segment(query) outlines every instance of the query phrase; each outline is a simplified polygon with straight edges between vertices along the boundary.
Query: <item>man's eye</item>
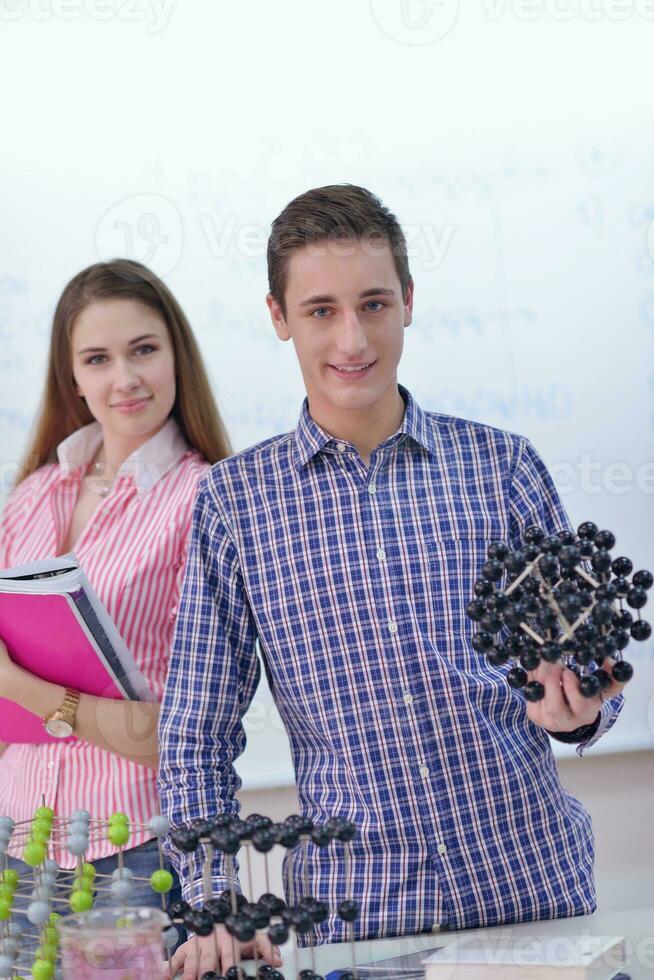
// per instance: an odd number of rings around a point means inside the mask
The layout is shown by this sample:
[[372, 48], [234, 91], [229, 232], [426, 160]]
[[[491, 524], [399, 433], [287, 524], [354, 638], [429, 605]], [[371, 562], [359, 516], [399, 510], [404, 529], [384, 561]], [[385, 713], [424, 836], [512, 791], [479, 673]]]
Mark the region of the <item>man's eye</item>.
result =
[[382, 308], [386, 305], [380, 301], [371, 301], [366, 304], [366, 308], [371, 309], [369, 308], [373, 307], [376, 308], [370, 311], [376, 312], [381, 308]]
[[318, 318], [325, 318], [329, 314], [329, 310], [326, 308], [319, 308], [314, 310], [312, 315]]

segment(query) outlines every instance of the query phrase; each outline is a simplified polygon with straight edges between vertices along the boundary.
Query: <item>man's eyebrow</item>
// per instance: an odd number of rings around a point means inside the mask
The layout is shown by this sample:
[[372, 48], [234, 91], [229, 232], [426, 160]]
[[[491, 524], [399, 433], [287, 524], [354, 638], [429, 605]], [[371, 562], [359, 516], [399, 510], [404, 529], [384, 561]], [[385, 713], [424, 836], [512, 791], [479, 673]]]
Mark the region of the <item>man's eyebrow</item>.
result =
[[[143, 341], [144, 340], [152, 338], [157, 339], [161, 339], [157, 334], [149, 333], [151, 334], [142, 335], [129, 341], [129, 345], [132, 346]], [[104, 347], [87, 347], [78, 351], [78, 355], [91, 352], [95, 353], [100, 352], [104, 352], [108, 349]]]
[[[300, 307], [325, 303], [332, 303], [337, 301], [335, 296], [328, 295], [315, 295], [299, 303]], [[359, 294], [359, 298], [361, 299], [377, 295], [394, 296], [396, 291], [382, 287], [375, 287], [366, 290]]]

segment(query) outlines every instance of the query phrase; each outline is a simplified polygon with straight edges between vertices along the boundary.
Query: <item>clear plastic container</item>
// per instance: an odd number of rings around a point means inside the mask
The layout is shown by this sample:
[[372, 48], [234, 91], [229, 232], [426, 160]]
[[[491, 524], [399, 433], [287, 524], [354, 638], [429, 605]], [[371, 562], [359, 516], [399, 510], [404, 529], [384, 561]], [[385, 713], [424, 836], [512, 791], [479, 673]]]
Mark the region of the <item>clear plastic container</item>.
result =
[[164, 958], [163, 931], [170, 923], [168, 916], [159, 909], [142, 907], [104, 908], [66, 917], [58, 921], [63, 977], [67, 980], [165, 980], [170, 974]]

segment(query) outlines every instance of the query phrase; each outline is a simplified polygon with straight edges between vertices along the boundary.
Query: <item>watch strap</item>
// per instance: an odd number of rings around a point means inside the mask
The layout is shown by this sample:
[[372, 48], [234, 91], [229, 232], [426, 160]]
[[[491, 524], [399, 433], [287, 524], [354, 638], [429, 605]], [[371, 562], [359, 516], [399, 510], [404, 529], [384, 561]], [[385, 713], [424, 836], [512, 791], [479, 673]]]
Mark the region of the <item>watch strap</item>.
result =
[[56, 718], [67, 722], [74, 728], [76, 717], [76, 713], [80, 698], [80, 693], [74, 689], [70, 688], [66, 688], [64, 698], [60, 707], [45, 718], [44, 723]]

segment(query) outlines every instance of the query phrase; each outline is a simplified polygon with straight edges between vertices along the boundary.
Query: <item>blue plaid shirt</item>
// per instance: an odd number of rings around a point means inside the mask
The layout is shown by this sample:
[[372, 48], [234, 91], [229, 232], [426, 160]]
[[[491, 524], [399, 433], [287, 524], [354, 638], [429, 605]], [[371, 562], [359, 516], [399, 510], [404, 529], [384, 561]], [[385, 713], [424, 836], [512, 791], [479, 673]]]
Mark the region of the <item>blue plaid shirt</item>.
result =
[[[551, 533], [569, 525], [547, 470], [528, 440], [492, 427], [422, 410], [402, 387], [406, 410], [401, 429], [374, 450], [367, 470], [353, 445], [330, 437], [311, 419], [306, 401], [297, 428], [216, 464], [199, 486], [167, 689], [162, 707], [160, 789], [163, 811], [175, 825], [222, 811], [237, 812], [234, 795], [240, 784], [232, 764], [246, 745], [242, 720], [260, 679], [257, 639], [272, 692], [290, 738], [302, 811], [318, 823], [335, 814], [353, 821], [359, 830], [352, 847], [353, 891], [363, 910], [354, 930], [358, 938], [465, 928], [590, 913], [596, 908], [590, 815], [560, 784], [547, 733], [527, 719], [524, 696], [506, 684], [507, 667], [494, 667], [472, 648], [473, 625], [464, 612], [491, 540], [520, 541], [525, 527], [536, 522]], [[308, 879], [311, 892], [334, 907], [345, 896], [340, 844], [321, 850], [309, 843], [290, 852], [284, 865], [298, 896]], [[168, 846], [189, 902], [202, 903], [201, 855], [183, 855]], [[604, 703], [593, 743], [613, 724], [622, 704], [620, 698]], [[332, 916], [317, 931], [321, 941], [343, 940], [343, 924]], [[225, 886], [224, 867], [216, 857], [213, 873], [215, 891]]]

